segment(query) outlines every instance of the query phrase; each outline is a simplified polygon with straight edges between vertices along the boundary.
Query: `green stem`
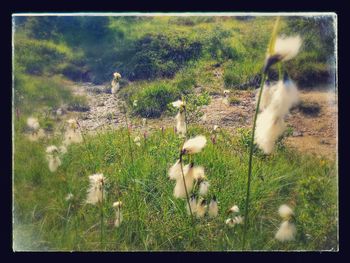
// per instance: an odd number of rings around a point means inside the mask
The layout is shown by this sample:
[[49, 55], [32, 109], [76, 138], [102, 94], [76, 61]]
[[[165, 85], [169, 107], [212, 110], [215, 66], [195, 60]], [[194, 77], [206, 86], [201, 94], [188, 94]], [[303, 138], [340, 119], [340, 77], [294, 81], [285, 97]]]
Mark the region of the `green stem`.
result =
[[260, 90], [257, 104], [253, 122], [252, 137], [251, 135], [250, 148], [249, 158], [248, 171], [248, 175], [247, 188], [245, 204], [245, 211], [244, 218], [245, 222], [244, 225], [243, 240], [242, 249], [244, 249], [245, 248], [246, 236], [248, 221], [249, 204], [250, 192], [251, 179], [252, 171], [252, 163], [254, 146], [255, 130], [256, 126], [256, 122], [260, 104], [262, 91], [263, 91], [263, 87], [266, 80], [266, 74], [263, 73], [262, 78], [262, 80], [260, 86]]
[[101, 249], [103, 249], [103, 216], [104, 218], [103, 209], [103, 200], [104, 196], [103, 195], [104, 187], [102, 182], [102, 198], [100, 206], [100, 220], [101, 218], [100, 227], [100, 239]]

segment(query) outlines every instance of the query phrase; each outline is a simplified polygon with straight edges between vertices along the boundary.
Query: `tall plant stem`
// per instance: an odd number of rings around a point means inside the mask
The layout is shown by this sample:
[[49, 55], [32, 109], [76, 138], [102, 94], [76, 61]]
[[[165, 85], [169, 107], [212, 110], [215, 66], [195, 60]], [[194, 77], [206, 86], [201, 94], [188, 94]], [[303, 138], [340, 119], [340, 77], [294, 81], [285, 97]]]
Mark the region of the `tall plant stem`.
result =
[[[253, 121], [252, 134], [250, 144], [249, 161], [248, 165], [248, 169], [247, 188], [245, 201], [244, 226], [242, 244], [242, 250], [246, 249], [245, 248], [247, 231], [248, 225], [249, 207], [250, 191], [252, 172], [252, 164], [254, 145], [255, 132], [257, 116], [259, 111], [262, 92], [263, 92], [263, 87], [267, 77], [267, 71], [266, 73], [265, 70], [262, 73], [262, 75], [259, 94]], [[277, 35], [277, 31], [280, 19], [280, 17], [277, 17], [274, 26], [270, 40], [268, 48], [268, 55], [270, 55], [274, 53], [274, 48]]]
[[103, 209], [103, 204], [104, 194], [103, 196], [104, 190], [104, 185], [102, 182], [102, 197], [100, 205], [100, 218], [101, 222], [100, 223], [100, 239], [101, 249], [103, 249], [103, 222], [104, 218]]
[[191, 216], [192, 223], [193, 221], [193, 216], [192, 209], [191, 209], [189, 196], [187, 188], [185, 181], [185, 178], [183, 170], [182, 155], [181, 153], [180, 156], [180, 164], [181, 170], [184, 186], [185, 189], [187, 202]]
[[248, 170], [247, 189], [246, 193], [245, 206], [244, 221], [245, 219], [244, 226], [243, 237], [242, 250], [244, 250], [245, 246], [246, 239], [246, 235], [248, 223], [249, 200], [250, 196], [251, 175], [252, 173], [252, 164], [254, 145], [254, 139], [255, 135], [256, 121], [259, 109], [262, 91], [263, 91], [263, 84], [265, 83], [266, 79], [266, 74], [263, 73], [262, 78], [261, 84], [260, 85], [260, 89], [259, 96], [256, 109], [256, 112], [254, 116], [253, 124], [252, 135], [250, 143], [250, 148], [249, 157]]

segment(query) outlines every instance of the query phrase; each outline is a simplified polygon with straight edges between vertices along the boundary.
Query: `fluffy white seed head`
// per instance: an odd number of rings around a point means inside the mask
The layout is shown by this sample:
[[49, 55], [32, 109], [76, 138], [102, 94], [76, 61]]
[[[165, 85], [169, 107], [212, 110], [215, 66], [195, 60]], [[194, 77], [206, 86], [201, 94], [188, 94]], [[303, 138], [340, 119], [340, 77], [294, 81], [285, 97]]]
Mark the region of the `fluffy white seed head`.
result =
[[206, 179], [204, 167], [200, 166], [194, 166], [193, 168], [192, 166], [190, 173], [191, 171], [191, 174], [196, 181], [201, 181], [205, 179]]
[[235, 225], [235, 223], [233, 219], [231, 218], [229, 218], [225, 220], [225, 224], [229, 226], [230, 227], [234, 227]]
[[136, 107], [138, 106], [138, 100], [134, 100], [133, 102], [133, 106]]
[[291, 241], [295, 239], [296, 232], [296, 228], [294, 224], [288, 221], [284, 221], [280, 226], [280, 227], [276, 233], [275, 236], [276, 239], [282, 242], [289, 241]]
[[186, 141], [183, 146], [183, 151], [187, 154], [191, 154], [198, 153], [203, 149], [207, 142], [206, 137], [202, 135], [200, 135]]
[[242, 224], [243, 222], [243, 217], [241, 216], [236, 216], [231, 220], [233, 220], [235, 224]]
[[297, 104], [299, 100], [299, 93], [297, 88], [294, 83], [290, 80], [283, 82], [282, 80], [277, 82], [276, 86], [273, 88], [275, 89], [271, 97], [271, 100], [267, 108], [273, 116], [273, 118], [284, 118], [289, 112], [289, 111], [292, 107], [293, 106]]
[[115, 227], [119, 227], [121, 224], [123, 220], [122, 210], [121, 212], [121, 210], [117, 210], [116, 213], [116, 218], [114, 224]]
[[89, 176], [89, 178], [90, 183], [89, 188], [87, 191], [87, 196], [86, 203], [93, 204], [95, 204], [101, 202], [105, 195], [104, 187], [103, 186], [105, 182], [105, 177], [102, 175], [104, 174], [96, 174]]
[[49, 165], [49, 170], [52, 172], [56, 172], [58, 168], [61, 164], [61, 161], [59, 157], [57, 156], [48, 155]]
[[[194, 213], [195, 215], [197, 208], [197, 198], [195, 196], [191, 196], [190, 200], [189, 204], [190, 202], [190, 207], [193, 215]], [[191, 214], [190, 211], [187, 201], [186, 204], [186, 209], [189, 216]]]
[[212, 199], [210, 202], [208, 212], [209, 217], [211, 217], [212, 218], [217, 216], [218, 214], [218, 204], [216, 200]]
[[113, 205], [114, 208], [121, 208], [122, 206], [122, 201], [116, 201], [118, 202], [114, 202]]
[[291, 59], [295, 57], [298, 53], [300, 49], [302, 42], [302, 41], [299, 35], [291, 37], [289, 37], [277, 38], [275, 43], [274, 50], [274, 54], [272, 55], [278, 55], [280, 56], [282, 61], [286, 61]]
[[[169, 179], [173, 180], [177, 180], [182, 178], [182, 176], [181, 165], [180, 160], [176, 160], [178, 161], [170, 168], [168, 173], [169, 175]], [[190, 167], [189, 163], [188, 165], [183, 165], [183, 171], [185, 177], [188, 174]]]
[[[265, 110], [270, 103], [272, 98], [272, 96], [276, 90], [278, 86], [279, 85], [269, 85], [265, 84], [263, 88], [263, 90], [260, 102], [259, 109], [261, 111]], [[256, 102], [258, 101], [258, 97], [260, 92], [260, 87], [257, 91], [256, 98]]]
[[55, 145], [51, 145], [46, 148], [46, 152], [47, 154], [51, 154], [58, 153], [59, 151], [59, 150]]
[[218, 125], [214, 125], [213, 127], [213, 131], [215, 131], [220, 127]]
[[294, 212], [293, 211], [288, 205], [284, 204], [279, 207], [278, 212], [281, 218], [285, 220], [288, 220], [293, 214], [294, 216]]
[[255, 141], [260, 149], [262, 149], [266, 154], [270, 154], [273, 151], [276, 140], [281, 136], [286, 128], [286, 124], [282, 118], [276, 118], [274, 112], [268, 108], [258, 115], [256, 125], [255, 137]]
[[228, 95], [230, 92], [230, 90], [226, 90], [228, 89], [224, 90], [223, 94], [224, 92], [224, 95]]
[[120, 87], [119, 82], [118, 82], [114, 79], [113, 78], [111, 85], [112, 86], [111, 91], [112, 94], [116, 94], [118, 91]]
[[196, 212], [196, 216], [197, 218], [201, 218], [204, 217], [207, 209], [207, 206], [205, 200], [201, 199], [199, 199], [197, 203]]
[[[183, 179], [182, 174], [176, 179], [176, 183], [174, 189], [174, 197], [177, 198], [186, 198], [186, 190], [185, 188]], [[184, 173], [185, 182], [187, 190], [188, 194], [189, 193], [192, 191], [194, 182], [194, 179], [190, 172], [189, 172], [186, 174]]]
[[210, 185], [208, 181], [202, 181], [199, 186], [199, 195], [202, 196], [206, 196], [208, 192], [209, 188]]
[[175, 101], [171, 103], [173, 107], [177, 108], [181, 108], [180, 107], [185, 105], [183, 101], [182, 100], [179, 100]]
[[177, 115], [175, 116], [176, 124], [176, 130], [178, 135], [184, 137], [186, 134], [187, 128], [186, 130], [185, 113], [184, 111], [179, 111]]
[[67, 120], [68, 125], [69, 123], [68, 127], [71, 129], [76, 129], [78, 128], [78, 124], [77, 120], [72, 118], [72, 119]]
[[148, 119], [144, 118], [142, 120], [142, 126], [146, 126], [147, 122], [147, 120]]
[[81, 143], [83, 140], [83, 138], [79, 130], [75, 130], [69, 129], [65, 132], [64, 137], [63, 145], [67, 146], [74, 143]]
[[113, 75], [114, 78], [118, 80], [121, 78], [121, 74], [117, 72], [114, 72]]
[[238, 206], [236, 205], [232, 206], [229, 210], [229, 212], [238, 213], [240, 212], [238, 211], [240, 211]]
[[30, 116], [27, 120], [27, 125], [31, 130], [35, 131], [39, 129], [40, 127], [39, 123], [37, 118], [31, 117]]

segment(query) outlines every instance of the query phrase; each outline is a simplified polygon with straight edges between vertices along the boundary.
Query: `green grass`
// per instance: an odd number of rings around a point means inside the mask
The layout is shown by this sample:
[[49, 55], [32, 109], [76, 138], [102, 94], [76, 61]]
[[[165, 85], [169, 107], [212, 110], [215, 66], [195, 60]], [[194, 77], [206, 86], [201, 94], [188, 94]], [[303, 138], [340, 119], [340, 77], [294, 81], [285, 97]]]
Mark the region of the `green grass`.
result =
[[[232, 229], [227, 227], [224, 222], [227, 217], [226, 210], [234, 204], [238, 205], [243, 213], [248, 157], [248, 149], [244, 142], [244, 134], [233, 137], [223, 131], [219, 135], [217, 144], [211, 144], [209, 131], [202, 128], [191, 125], [189, 135], [205, 134], [209, 142], [202, 152], [194, 156], [194, 162], [198, 165], [203, 165], [211, 185], [209, 196], [215, 194], [219, 202], [219, 216], [214, 219], [205, 218], [200, 220], [196, 219], [193, 226], [185, 208], [185, 200], [174, 199], [173, 194], [174, 182], [167, 178], [168, 168], [176, 161], [182, 141], [169, 129], [163, 134], [159, 131], [153, 132], [147, 140], [142, 139], [140, 148], [132, 143], [134, 166], [130, 159], [126, 130], [122, 129], [92, 136], [87, 136], [85, 142], [77, 145], [71, 145], [62, 159], [62, 164], [56, 173], [49, 173], [44, 154], [46, 146], [52, 144], [60, 145], [61, 138], [46, 139], [41, 142], [29, 142], [20, 133], [16, 133], [14, 155], [14, 246], [14, 250], [119, 250], [123, 251], [138, 250], [241, 250], [243, 226], [239, 225]], [[337, 249], [337, 171], [333, 162], [322, 160], [312, 156], [298, 154], [280, 146], [275, 154], [267, 157], [257, 151], [254, 157], [249, 226], [246, 249], [251, 250], [324, 250]], [[108, 181], [106, 185], [107, 195], [104, 205], [104, 238], [102, 248], [100, 242], [100, 211], [98, 206], [84, 205], [88, 183], [88, 176], [95, 173], [103, 173]], [[295, 241], [284, 244], [273, 239], [280, 222], [277, 211], [279, 206], [284, 203], [295, 206], [296, 221], [298, 234]], [[111, 203], [121, 199], [125, 205], [122, 209], [124, 220], [119, 228], [114, 228], [111, 224], [116, 216]], [[74, 199], [70, 202], [65, 201], [65, 196], [70, 192], [74, 194]]]

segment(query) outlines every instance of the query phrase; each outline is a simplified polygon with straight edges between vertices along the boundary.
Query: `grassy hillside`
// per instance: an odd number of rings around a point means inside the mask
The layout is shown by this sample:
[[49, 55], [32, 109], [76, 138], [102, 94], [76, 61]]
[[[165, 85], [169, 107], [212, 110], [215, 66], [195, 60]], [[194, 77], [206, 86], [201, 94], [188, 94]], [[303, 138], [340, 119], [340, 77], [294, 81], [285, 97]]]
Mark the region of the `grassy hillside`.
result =
[[[121, 129], [85, 136], [82, 143], [68, 145], [68, 152], [61, 156], [62, 164], [56, 172], [50, 172], [45, 152], [47, 145], [62, 145], [65, 122], [72, 115], [59, 116], [55, 110], [62, 108], [79, 111], [87, 107], [86, 98], [74, 95], [70, 87], [73, 83], [82, 82], [109, 85], [113, 72], [118, 71], [122, 76], [119, 97], [125, 100], [131, 123], [135, 115], [156, 119], [166, 112], [175, 113], [168, 103], [186, 97], [189, 119], [196, 114], [196, 107], [210, 103], [210, 95], [222, 94], [224, 89], [237, 89], [260, 74], [274, 19], [266, 17], [15, 17], [14, 66], [14, 106], [15, 113], [13, 190], [14, 194], [14, 250], [21, 250], [241, 250], [243, 226], [228, 227], [225, 223], [228, 208], [235, 204], [244, 212], [248, 160], [249, 130], [236, 130], [236, 136], [220, 129], [216, 144], [210, 140], [213, 131], [191, 124], [188, 136], [204, 134], [209, 142], [203, 151], [190, 160], [204, 167], [210, 184], [209, 197], [216, 195], [219, 202], [219, 216], [212, 219], [205, 217], [192, 222], [185, 209], [185, 201], [173, 198], [174, 182], [169, 180], [167, 174], [169, 168], [177, 159], [182, 142], [172, 129], [149, 131], [145, 140], [143, 130], [133, 130], [129, 141], [127, 130]], [[249, 227], [246, 250], [336, 250], [338, 245], [337, 234], [337, 171], [335, 162], [313, 156], [300, 154], [285, 147], [283, 137], [275, 153], [268, 157], [255, 149], [254, 158]], [[284, 17], [281, 22], [280, 34], [301, 34], [303, 44], [301, 52], [295, 59], [284, 64], [285, 69], [301, 88], [331, 83], [334, 69], [333, 46], [334, 32], [329, 18]], [[296, 241], [283, 243], [273, 239], [280, 223], [278, 208], [283, 202], [294, 208], [297, 231]], [[89, 175], [103, 173], [107, 179], [105, 187], [106, 195], [102, 206], [85, 204]], [[37, 117], [41, 127], [48, 133], [38, 141], [28, 141], [29, 130], [26, 124], [28, 115]], [[115, 212], [111, 204], [118, 200], [122, 200], [124, 220], [119, 228], [113, 227]], [[141, 136], [141, 146], [133, 143], [136, 136]], [[65, 200], [70, 192], [74, 197]], [[254, 88], [251, 83], [245, 88]]]

